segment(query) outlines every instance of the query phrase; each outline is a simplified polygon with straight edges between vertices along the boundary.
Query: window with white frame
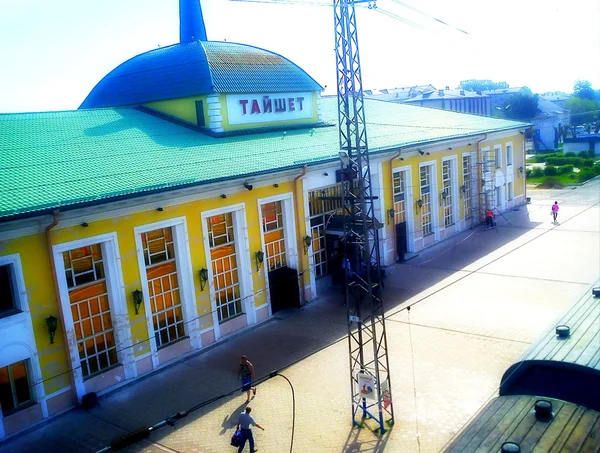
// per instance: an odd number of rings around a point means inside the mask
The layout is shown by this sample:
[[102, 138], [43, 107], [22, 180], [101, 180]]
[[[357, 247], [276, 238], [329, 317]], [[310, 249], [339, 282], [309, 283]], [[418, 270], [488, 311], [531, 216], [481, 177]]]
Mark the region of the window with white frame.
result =
[[432, 226], [431, 197], [431, 165], [427, 165], [420, 168], [420, 181], [421, 219], [423, 236], [425, 236], [433, 233]]
[[87, 246], [76, 248], [62, 253], [66, 279], [69, 295], [69, 299], [81, 370], [84, 377], [91, 376], [117, 364], [118, 360], [106, 279], [101, 244], [94, 244]]
[[281, 200], [273, 202], [266, 203], [261, 206], [262, 224], [264, 238], [267, 269], [270, 271], [286, 266], [286, 261], [285, 238], [283, 213]]
[[502, 202], [501, 198], [503, 187], [501, 186], [499, 186], [495, 188], [496, 194], [496, 206], [499, 207], [501, 206]]
[[513, 150], [512, 145], [508, 144], [506, 146], [506, 165], [509, 166], [513, 164]]
[[233, 213], [226, 213], [207, 217], [208, 235], [216, 305], [219, 322], [228, 320], [242, 313], [241, 291], [238, 270], [238, 262], [235, 243], [233, 217]]
[[28, 360], [14, 363], [5, 367], [0, 367], [0, 404], [4, 417], [17, 410], [27, 406], [34, 401], [30, 388], [30, 380], [28, 370]]
[[452, 179], [452, 162], [449, 160], [444, 160], [442, 163], [442, 198], [444, 213], [444, 226], [446, 227], [451, 225], [454, 223], [453, 208]]
[[463, 155], [463, 185], [461, 189], [463, 194], [464, 212], [464, 217], [468, 218], [472, 216], [472, 208], [473, 210], [472, 201], [473, 190], [472, 181], [472, 162], [471, 155]]
[[406, 191], [404, 173], [402, 170], [397, 172], [393, 172], [393, 186], [394, 208], [394, 223], [397, 224], [406, 221]]
[[141, 233], [141, 239], [144, 258], [154, 333], [157, 347], [161, 348], [185, 336], [185, 331], [177, 265], [175, 253], [175, 247], [173, 235], [173, 227], [167, 227]]
[[495, 167], [497, 169], [502, 167], [502, 152], [501, 147], [494, 147], [494, 151]]
[[508, 182], [507, 185], [507, 189], [508, 199], [509, 201], [513, 200], [514, 196], [514, 193], [513, 182]]
[[18, 296], [14, 265], [11, 263], [0, 265], [0, 317], [10, 316], [21, 312], [21, 309]]

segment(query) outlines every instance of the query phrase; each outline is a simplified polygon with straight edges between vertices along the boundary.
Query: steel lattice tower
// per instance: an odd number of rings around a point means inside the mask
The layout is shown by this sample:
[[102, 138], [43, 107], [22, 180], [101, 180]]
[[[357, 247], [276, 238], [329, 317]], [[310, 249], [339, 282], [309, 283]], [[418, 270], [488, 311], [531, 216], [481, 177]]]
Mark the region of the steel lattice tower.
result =
[[[355, 3], [375, 3], [367, 0], [334, 0], [335, 37], [340, 155], [342, 163], [342, 200], [344, 223], [344, 266], [346, 277], [345, 294], [348, 316], [350, 373], [353, 423], [359, 426], [366, 417], [377, 421], [380, 433], [385, 432], [385, 423], [393, 424], [393, 405], [391, 401], [391, 386], [384, 315], [382, 303], [380, 260], [378, 229], [381, 225], [374, 217], [373, 197], [370, 170], [356, 20]], [[369, 381], [369, 377], [373, 379], [375, 392], [374, 396], [362, 393], [364, 383]], [[361, 421], [356, 421], [360, 411]]]

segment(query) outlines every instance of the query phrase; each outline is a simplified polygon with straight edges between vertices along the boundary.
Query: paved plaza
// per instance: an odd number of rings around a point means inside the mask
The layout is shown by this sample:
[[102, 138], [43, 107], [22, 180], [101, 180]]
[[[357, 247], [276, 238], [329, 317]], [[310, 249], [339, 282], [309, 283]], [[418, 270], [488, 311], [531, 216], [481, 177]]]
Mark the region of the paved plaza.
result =
[[[296, 415], [293, 422], [291, 387], [282, 376], [263, 381], [251, 404], [255, 418], [266, 431], [254, 430], [259, 452], [278, 453], [290, 451], [290, 439], [294, 425], [293, 453], [391, 452], [414, 453], [439, 452], [484, 404], [496, 395], [503, 372], [573, 303], [600, 278], [600, 180], [596, 180], [575, 189], [544, 191], [528, 190], [532, 203], [499, 217], [497, 231], [474, 228], [446, 241], [411, 260], [388, 268], [385, 283], [386, 322], [396, 424], [382, 436], [351, 426], [348, 356], [344, 307], [337, 291], [331, 291], [294, 313], [278, 316], [225, 342], [100, 398], [100, 406], [87, 412], [78, 408], [0, 445], [1, 453], [52, 452], [95, 452], [126, 432], [147, 426], [220, 395], [226, 396], [193, 412], [173, 426], [167, 426], [153, 433], [149, 439], [123, 450], [127, 452], [234, 452], [229, 444], [238, 416], [244, 407], [245, 395], [235, 391], [240, 385], [236, 378], [239, 355], [247, 353], [259, 376], [267, 376], [271, 370], [279, 370], [294, 386]], [[551, 223], [550, 208], [554, 201], [560, 202], [559, 225]]]

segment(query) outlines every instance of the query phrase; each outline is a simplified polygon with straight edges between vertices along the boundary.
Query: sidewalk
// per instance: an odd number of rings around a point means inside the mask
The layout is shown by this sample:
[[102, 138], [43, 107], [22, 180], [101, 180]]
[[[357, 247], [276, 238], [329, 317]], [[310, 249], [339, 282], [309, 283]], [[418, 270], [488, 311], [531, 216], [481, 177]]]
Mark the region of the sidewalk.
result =
[[[101, 398], [99, 406], [87, 412], [77, 408], [35, 430], [0, 444], [0, 453], [95, 452], [126, 432], [154, 424], [173, 414], [241, 387], [236, 378], [240, 354], [249, 355], [259, 378], [279, 369], [294, 385], [296, 410], [293, 452], [299, 453], [382, 452], [438, 452], [481, 406], [496, 393], [502, 373], [597, 277], [598, 248], [597, 211], [585, 211], [582, 206], [562, 211], [566, 227], [552, 228], [533, 206], [511, 214], [509, 220], [515, 227], [499, 227], [499, 233], [465, 232], [437, 250], [435, 257], [427, 252], [405, 264], [388, 267], [384, 299], [388, 317], [386, 324], [396, 420], [393, 428], [381, 436], [351, 427], [345, 308], [336, 289], [287, 317], [276, 317], [225, 342]], [[150, 438], [122, 451], [131, 452], [235, 452], [229, 442], [239, 414], [244, 408], [245, 395], [238, 391], [187, 416], [173, 427], [167, 426], [153, 433]], [[251, 405], [256, 421], [267, 429], [254, 431], [260, 453], [289, 452], [292, 424], [292, 399], [289, 384], [279, 376], [261, 383]], [[554, 260], [557, 237], [562, 246], [581, 251], [576, 261], [562, 262]], [[410, 312], [398, 311], [402, 304], [419, 302]], [[535, 269], [526, 265], [535, 256]]]

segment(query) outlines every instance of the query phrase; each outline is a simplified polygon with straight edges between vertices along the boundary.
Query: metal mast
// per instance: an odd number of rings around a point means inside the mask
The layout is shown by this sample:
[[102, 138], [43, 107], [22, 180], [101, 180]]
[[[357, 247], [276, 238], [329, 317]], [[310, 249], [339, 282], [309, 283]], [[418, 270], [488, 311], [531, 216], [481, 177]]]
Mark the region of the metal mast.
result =
[[[353, 424], [360, 425], [367, 418], [376, 420], [380, 434], [385, 432], [385, 423], [394, 424], [386, 333], [382, 300], [378, 229], [382, 224], [375, 219], [369, 160], [355, 9], [355, 3], [375, 3], [367, 0], [334, 0], [336, 65], [340, 150], [344, 228], [344, 267], [346, 275], [345, 296], [348, 314], [350, 374]], [[361, 420], [357, 421], [360, 413]]]

